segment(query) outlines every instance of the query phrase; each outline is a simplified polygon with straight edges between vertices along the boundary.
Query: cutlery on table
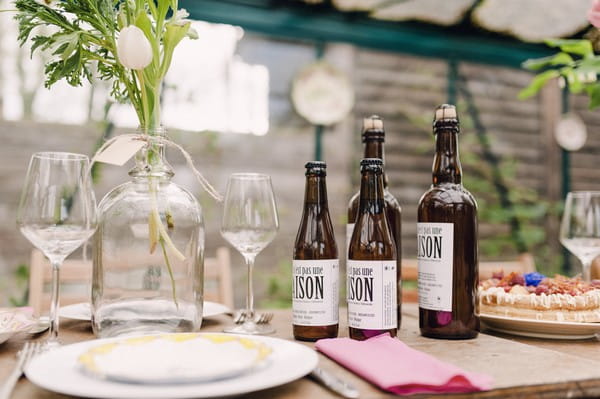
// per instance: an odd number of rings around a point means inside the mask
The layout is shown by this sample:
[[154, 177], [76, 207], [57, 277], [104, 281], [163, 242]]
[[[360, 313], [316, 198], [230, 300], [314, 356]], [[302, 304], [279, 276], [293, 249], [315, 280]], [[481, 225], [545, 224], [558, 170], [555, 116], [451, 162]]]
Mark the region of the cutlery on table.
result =
[[317, 382], [323, 384], [327, 388], [343, 397], [352, 399], [359, 398], [360, 394], [359, 392], [352, 384], [321, 368], [317, 367], [311, 372], [308, 376]]
[[9, 399], [16, 383], [22, 374], [28, 362], [40, 351], [41, 345], [39, 342], [26, 342], [22, 349], [17, 354], [17, 363], [14, 369], [4, 383], [0, 391], [0, 399]]
[[[268, 312], [264, 313], [254, 315], [254, 322], [257, 324], [268, 324], [273, 318], [275, 314]], [[236, 311], [233, 316], [233, 320], [235, 324], [241, 324], [245, 322], [247, 315], [243, 310], [241, 311]]]

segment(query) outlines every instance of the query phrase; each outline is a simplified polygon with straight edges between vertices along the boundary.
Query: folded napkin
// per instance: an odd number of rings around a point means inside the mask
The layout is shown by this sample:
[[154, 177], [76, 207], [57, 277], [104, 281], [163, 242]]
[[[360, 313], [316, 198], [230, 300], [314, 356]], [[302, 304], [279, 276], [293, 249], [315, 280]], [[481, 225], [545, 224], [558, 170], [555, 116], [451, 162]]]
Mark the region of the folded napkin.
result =
[[488, 375], [467, 372], [451, 364], [443, 362], [429, 355], [411, 348], [399, 340], [391, 337], [387, 334], [383, 334], [364, 341], [359, 341], [346, 338], [319, 339], [316, 344], [317, 349], [340, 364], [372, 383], [385, 390], [396, 394], [403, 395], [422, 393], [464, 393], [491, 389], [493, 380]]

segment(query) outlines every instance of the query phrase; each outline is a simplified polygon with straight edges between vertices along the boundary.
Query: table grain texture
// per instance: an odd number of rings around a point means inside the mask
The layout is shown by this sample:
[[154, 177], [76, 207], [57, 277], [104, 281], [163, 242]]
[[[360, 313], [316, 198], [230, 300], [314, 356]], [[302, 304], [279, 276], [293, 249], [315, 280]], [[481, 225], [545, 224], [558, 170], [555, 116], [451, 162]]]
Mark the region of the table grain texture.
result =
[[[438, 340], [421, 337], [418, 330], [417, 308], [415, 304], [405, 304], [403, 310], [402, 327], [398, 338], [410, 346], [470, 371], [487, 373], [495, 378], [494, 389], [490, 391], [458, 395], [431, 395], [436, 397], [463, 398], [502, 398], [506, 397], [557, 398], [600, 397], [600, 342], [594, 339], [579, 341], [545, 340], [497, 334], [486, 331], [473, 340], [460, 341]], [[245, 398], [301, 399], [334, 398], [339, 397], [308, 378], [303, 378], [294, 382], [278, 387], [245, 395]], [[395, 396], [383, 392], [319, 353], [319, 366], [355, 384], [363, 398], [390, 398]], [[62, 320], [60, 335], [62, 343], [67, 344], [92, 339], [93, 335], [89, 322]], [[28, 337], [19, 337], [0, 345], [0, 381], [4, 381], [16, 363], [15, 354]], [[56, 399], [69, 397], [41, 389], [22, 377], [11, 396], [15, 399]], [[291, 310], [276, 310], [273, 323], [277, 330], [275, 337], [292, 340]], [[223, 327], [231, 323], [231, 317], [224, 315], [204, 320], [202, 331], [221, 331]], [[347, 336], [346, 312], [344, 308], [340, 312], [340, 336]], [[301, 343], [312, 348], [312, 343]], [[415, 395], [414, 399], [428, 396]], [[36, 339], [44, 339], [43, 335]]]

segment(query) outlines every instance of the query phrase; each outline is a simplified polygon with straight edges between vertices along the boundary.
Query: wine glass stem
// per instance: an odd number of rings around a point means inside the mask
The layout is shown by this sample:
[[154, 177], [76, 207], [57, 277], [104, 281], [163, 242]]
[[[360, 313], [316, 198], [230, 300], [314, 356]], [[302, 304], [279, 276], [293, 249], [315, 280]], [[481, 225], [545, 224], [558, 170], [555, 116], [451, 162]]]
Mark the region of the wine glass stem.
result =
[[50, 317], [50, 321], [48, 341], [51, 344], [58, 343], [58, 339], [59, 321], [58, 317], [59, 299], [59, 281], [60, 283], [59, 274], [60, 268], [62, 261], [51, 261], [52, 273], [52, 290], [51, 294]]
[[245, 255], [245, 259], [248, 270], [248, 284], [247, 288], [246, 309], [246, 316], [245, 320], [248, 322], [253, 322], [254, 318], [254, 306], [253, 283], [253, 270], [255, 258], [254, 256]]
[[584, 281], [589, 282], [591, 281], [591, 269], [592, 261], [582, 261], [582, 272]]

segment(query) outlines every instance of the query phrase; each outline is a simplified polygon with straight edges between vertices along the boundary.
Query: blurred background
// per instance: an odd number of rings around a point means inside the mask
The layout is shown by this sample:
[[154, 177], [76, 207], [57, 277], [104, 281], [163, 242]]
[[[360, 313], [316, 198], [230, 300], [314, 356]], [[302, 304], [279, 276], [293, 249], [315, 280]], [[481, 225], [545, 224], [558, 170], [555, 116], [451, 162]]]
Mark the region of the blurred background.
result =
[[[200, 39], [181, 43], [176, 52], [163, 94], [164, 123], [171, 137], [191, 153], [197, 166], [221, 192], [230, 173], [242, 171], [264, 172], [272, 175], [279, 211], [281, 229], [275, 241], [257, 257], [255, 280], [258, 302], [261, 306], [290, 305], [291, 255], [302, 210], [305, 161], [320, 158], [328, 163], [329, 203], [340, 249], [344, 247], [347, 202], [358, 189], [358, 166], [363, 150], [360, 138], [362, 118], [376, 113], [384, 119], [386, 131], [386, 166], [390, 189], [403, 207], [403, 257], [416, 259], [416, 209], [419, 198], [430, 187], [433, 150], [431, 123], [434, 108], [444, 102], [457, 103], [462, 124], [461, 151], [465, 185], [479, 201], [480, 257], [486, 261], [513, 260], [525, 252], [533, 255], [539, 272], [576, 274], [580, 263], [569, 259], [557, 240], [562, 200], [569, 190], [600, 190], [598, 163], [600, 152], [600, 114], [588, 110], [586, 97], [568, 95], [557, 80], [534, 97], [519, 101], [518, 94], [534, 76], [520, 67], [523, 61], [553, 53], [540, 42], [549, 37], [581, 37], [589, 26], [586, 17], [589, 0], [520, 1], [516, 0], [286, 0], [179, 0], [193, 20]], [[28, 161], [33, 151], [59, 150], [92, 154], [106, 138], [136, 129], [135, 115], [128, 105], [109, 102], [110, 87], [99, 81], [77, 89], [60, 82], [50, 91], [43, 86], [43, 57], [30, 57], [28, 49], [18, 47], [16, 25], [10, 13], [0, 13], [0, 293], [0, 306], [25, 302], [31, 246], [15, 226], [16, 210]], [[179, 153], [167, 153], [176, 172], [175, 181], [197, 194], [205, 212], [207, 256], [214, 256], [217, 247], [228, 245], [219, 234], [221, 208], [201, 189]], [[115, 186], [128, 180], [128, 168], [100, 165], [93, 171], [98, 201]], [[311, 84], [331, 90], [335, 102], [320, 104], [314, 112], [338, 115], [333, 123], [310, 120]], [[587, 132], [582, 147], [569, 152], [556, 143], [556, 126], [569, 117], [575, 135]], [[244, 303], [246, 271], [241, 255], [231, 249], [236, 305]], [[292, 101], [292, 87], [307, 87]], [[1, 0], [0, 9], [10, 8], [10, 2]], [[308, 69], [317, 62], [326, 69]], [[344, 104], [352, 106], [349, 112], [340, 111]], [[307, 102], [309, 111], [297, 112]]]

